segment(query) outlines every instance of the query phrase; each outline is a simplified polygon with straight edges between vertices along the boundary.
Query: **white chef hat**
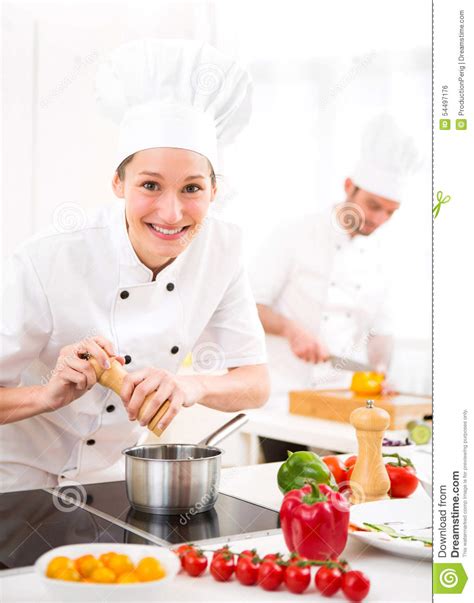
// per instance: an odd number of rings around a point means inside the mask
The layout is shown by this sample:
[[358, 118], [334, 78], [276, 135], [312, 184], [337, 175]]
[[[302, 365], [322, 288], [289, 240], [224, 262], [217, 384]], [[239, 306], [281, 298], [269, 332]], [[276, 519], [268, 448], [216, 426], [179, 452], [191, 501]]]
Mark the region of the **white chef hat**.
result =
[[351, 177], [355, 185], [364, 190], [395, 201], [400, 201], [403, 189], [408, 176], [418, 169], [418, 154], [413, 139], [405, 134], [390, 115], [382, 114], [369, 121], [363, 132], [360, 156]]
[[216, 170], [218, 146], [230, 143], [249, 120], [251, 111], [251, 83], [249, 74], [236, 62], [205, 42], [189, 40], [143, 39], [124, 44], [111, 52], [107, 59], [99, 66], [96, 78], [97, 99], [103, 111], [120, 125], [117, 165], [130, 155], [141, 150], [158, 147], [168, 147], [188, 149], [206, 156]]

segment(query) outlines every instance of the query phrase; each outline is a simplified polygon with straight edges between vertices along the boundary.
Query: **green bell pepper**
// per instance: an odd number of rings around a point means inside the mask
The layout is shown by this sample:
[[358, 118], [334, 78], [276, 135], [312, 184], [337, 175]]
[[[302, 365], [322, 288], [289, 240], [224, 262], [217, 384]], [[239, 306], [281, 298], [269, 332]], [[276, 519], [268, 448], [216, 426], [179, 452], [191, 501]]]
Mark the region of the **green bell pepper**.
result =
[[296, 453], [288, 452], [288, 459], [283, 463], [278, 472], [277, 479], [279, 488], [282, 493], [286, 493], [294, 489], [301, 489], [310, 478], [319, 484], [326, 484], [337, 491], [337, 485], [331, 472], [321, 458], [313, 452], [307, 451], [297, 451]]

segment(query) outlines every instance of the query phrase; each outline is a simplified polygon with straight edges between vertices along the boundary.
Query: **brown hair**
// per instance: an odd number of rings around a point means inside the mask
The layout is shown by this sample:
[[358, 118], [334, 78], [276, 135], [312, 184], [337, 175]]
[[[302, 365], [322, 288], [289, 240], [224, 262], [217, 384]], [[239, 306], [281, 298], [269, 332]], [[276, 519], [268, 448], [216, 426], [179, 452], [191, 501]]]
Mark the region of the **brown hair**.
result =
[[[131, 162], [135, 154], [131, 154], [122, 161], [119, 165], [116, 170], [120, 181], [123, 181], [125, 178], [125, 169], [127, 165]], [[209, 160], [207, 160], [210, 171], [210, 176], [212, 185], [215, 186], [216, 182], [216, 176], [212, 165]]]

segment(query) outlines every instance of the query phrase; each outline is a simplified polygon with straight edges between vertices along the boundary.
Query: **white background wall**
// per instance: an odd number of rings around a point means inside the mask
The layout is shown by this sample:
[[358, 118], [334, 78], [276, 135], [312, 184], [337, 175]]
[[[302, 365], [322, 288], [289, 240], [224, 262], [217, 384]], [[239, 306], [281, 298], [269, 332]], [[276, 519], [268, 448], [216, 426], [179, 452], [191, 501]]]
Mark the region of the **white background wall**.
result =
[[254, 110], [251, 125], [226, 156], [222, 167], [225, 209], [223, 213], [245, 227], [249, 262], [264, 236], [274, 224], [343, 200], [343, 181], [356, 161], [364, 121], [380, 111], [390, 111], [416, 140], [420, 151], [420, 169], [413, 177], [400, 213], [376, 235], [389, 238], [391, 252], [386, 264], [393, 277], [397, 344], [392, 371], [399, 386], [425, 392], [430, 387], [431, 277], [431, 3], [402, 0], [395, 2], [340, 1], [336, 4], [316, 0], [284, 2], [220, 0], [216, 2], [66, 1], [57, 2], [12, 2], [4, 4], [3, 113], [3, 186], [2, 259], [21, 241], [56, 218], [58, 210], [68, 204], [71, 221], [80, 207], [89, 208], [113, 197], [110, 189], [116, 134], [114, 125], [103, 119], [96, 109], [93, 82], [96, 65], [104, 53], [124, 41], [145, 36], [204, 38], [248, 65], [255, 83]]

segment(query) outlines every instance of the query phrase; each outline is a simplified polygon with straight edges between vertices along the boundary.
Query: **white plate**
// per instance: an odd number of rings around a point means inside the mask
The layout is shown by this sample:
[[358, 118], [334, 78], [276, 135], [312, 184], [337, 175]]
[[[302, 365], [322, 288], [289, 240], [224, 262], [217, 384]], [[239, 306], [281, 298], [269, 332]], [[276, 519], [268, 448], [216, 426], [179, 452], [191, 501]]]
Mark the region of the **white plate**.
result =
[[[63, 546], [52, 549], [38, 558], [35, 564], [35, 570], [45, 588], [55, 600], [66, 601], [134, 601], [157, 600], [159, 591], [167, 585], [176, 576], [180, 569], [180, 563], [176, 554], [165, 548], [151, 545], [142, 545], [107, 543], [80, 544]], [[71, 582], [53, 579], [46, 577], [46, 569], [52, 558], [58, 556], [65, 556], [74, 559], [86, 554], [91, 554], [97, 557], [110, 551], [128, 555], [135, 564], [144, 557], [154, 557], [162, 564], [166, 571], [166, 576], [160, 580], [141, 583], [119, 584], [99, 584]]]
[[[365, 523], [382, 525], [384, 524], [405, 535], [432, 538], [432, 515], [430, 505], [418, 498], [393, 499], [364, 503], [352, 506], [350, 513], [351, 524], [363, 528]], [[432, 561], [432, 548], [425, 546], [422, 542], [405, 540], [391, 537], [383, 532], [349, 532], [354, 538], [395, 555]]]
[[418, 478], [423, 488], [430, 498], [432, 498], [432, 477], [431, 475], [427, 476], [422, 474], [422, 475], [418, 474]]

